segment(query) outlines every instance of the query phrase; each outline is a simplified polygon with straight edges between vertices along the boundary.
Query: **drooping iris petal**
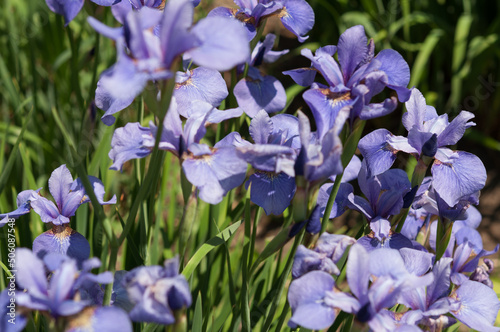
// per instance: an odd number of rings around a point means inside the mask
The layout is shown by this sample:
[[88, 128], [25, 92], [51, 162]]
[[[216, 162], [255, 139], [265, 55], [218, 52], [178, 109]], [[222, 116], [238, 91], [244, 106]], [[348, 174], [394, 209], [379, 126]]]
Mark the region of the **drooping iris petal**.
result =
[[109, 153], [109, 157], [114, 162], [110, 169], [118, 170], [122, 170], [123, 164], [130, 159], [143, 158], [150, 154], [152, 150], [144, 145], [144, 136], [152, 136], [149, 128], [142, 127], [139, 123], [127, 123], [124, 127], [116, 129], [113, 135], [111, 145], [111, 149]]
[[454, 296], [460, 305], [459, 309], [451, 312], [457, 319], [471, 328], [480, 331], [499, 331], [500, 329], [493, 326], [498, 312], [500, 308], [500, 302], [495, 292], [490, 288], [478, 282], [470, 281], [465, 281], [456, 291]]
[[264, 209], [267, 215], [273, 214], [278, 215], [282, 214], [284, 210], [288, 207], [295, 193], [296, 189], [295, 179], [284, 173], [274, 173], [257, 171], [250, 176], [246, 184], [246, 189], [251, 184], [251, 201]]
[[294, 163], [296, 156], [294, 149], [286, 146], [271, 144], [253, 144], [255, 145], [241, 147], [237, 149], [237, 155], [250, 164], [256, 169], [262, 171], [278, 173], [283, 172], [292, 177], [295, 177], [294, 167]]
[[311, 109], [316, 122], [319, 138], [323, 137], [329, 129], [333, 128], [336, 124], [337, 116], [342, 108], [347, 108], [353, 105], [354, 101], [351, 97], [350, 93], [346, 92], [340, 92], [338, 93], [332, 92], [328, 89], [312, 89], [307, 91], [303, 94], [303, 98]]
[[193, 100], [202, 100], [216, 107], [228, 96], [228, 92], [226, 84], [220, 73], [216, 70], [199, 67], [184, 73], [178, 72], [176, 78], [176, 83], [174, 93], [176, 100], [179, 114], [185, 117], [188, 117], [184, 110]]
[[293, 33], [297, 36], [300, 42], [305, 41], [309, 36], [305, 36], [312, 28], [314, 24], [315, 17], [314, 16], [314, 12], [311, 7], [306, 1], [302, 0], [286, 0], [283, 4], [284, 6], [278, 15], [286, 29], [287, 29]]
[[33, 243], [33, 251], [37, 256], [41, 258], [50, 253], [59, 253], [75, 259], [80, 263], [89, 258], [90, 254], [90, 247], [89, 243], [84, 236], [67, 226], [54, 226], [53, 228], [43, 233], [36, 238]]
[[398, 151], [392, 148], [387, 142], [392, 135], [387, 129], [378, 129], [363, 137], [358, 144], [359, 149], [366, 160], [366, 164], [368, 169], [368, 173], [371, 177], [377, 175], [389, 169], [396, 159], [397, 153]]
[[292, 276], [294, 279], [298, 278], [311, 271], [323, 271], [329, 274], [333, 274], [337, 275], [340, 274], [340, 270], [338, 268], [331, 259], [324, 253], [317, 252], [317, 251], [308, 249], [302, 245], [300, 245], [297, 250], [296, 255], [295, 253], [292, 269]]
[[235, 86], [233, 91], [239, 105], [249, 117], [254, 117], [259, 111], [263, 109], [269, 113], [273, 113], [283, 110], [286, 104], [286, 95], [284, 87], [279, 80], [272, 76], [266, 75], [261, 75], [255, 67], [249, 67], [249, 75], [238, 82]]
[[384, 116], [389, 114], [393, 112], [396, 108], [398, 104], [398, 100], [394, 97], [384, 99], [384, 102], [378, 103], [371, 103], [368, 105], [363, 107], [358, 117], [363, 120], [369, 120], [375, 118]]
[[[114, 114], [122, 110], [131, 105], [136, 96], [130, 95], [124, 98], [117, 98], [112, 95], [109, 91], [102, 87], [102, 82], [100, 79], [97, 84], [97, 88], [95, 94], [95, 102], [97, 107], [106, 113], [100, 118], [106, 125], [111, 126], [115, 121], [115, 117], [111, 115]], [[111, 76], [112, 74], [112, 68], [102, 73], [100, 77]]]
[[80, 11], [84, 4], [84, 0], [46, 0], [46, 3], [50, 10], [58, 14], [63, 15], [66, 27], [72, 19], [73, 20]]
[[448, 149], [440, 148], [435, 156], [436, 160], [431, 169], [433, 177], [433, 186], [440, 196], [449, 206], [453, 206], [458, 203], [459, 199], [464, 196], [470, 195], [480, 190], [484, 187], [486, 179], [486, 171], [484, 165], [478, 157], [468, 152], [458, 151], [454, 152]]
[[189, 182], [196, 186], [199, 191], [199, 197], [204, 201], [211, 204], [216, 204], [220, 202], [225, 194], [230, 190], [242, 184], [245, 177], [247, 166], [246, 162], [239, 158], [236, 154], [234, 148], [226, 147], [217, 148], [216, 145], [214, 154], [189, 157], [182, 164], [183, 170]]
[[293, 79], [295, 83], [301, 86], [306, 87], [310, 86], [314, 82], [317, 72], [314, 68], [299, 68], [299, 69], [284, 71], [283, 73], [284, 75], [288, 75]]
[[207, 17], [196, 24], [190, 31], [198, 38], [200, 44], [196, 47], [186, 52], [187, 56], [191, 57], [196, 64], [221, 71], [228, 70], [239, 64], [246, 62], [250, 53], [248, 42], [246, 36], [246, 32], [237, 21], [221, 17]]
[[292, 310], [292, 316], [288, 324], [292, 327], [299, 325], [310, 329], [321, 330], [330, 326], [333, 322], [335, 318], [335, 313], [334, 308], [330, 307], [323, 302], [327, 292], [332, 291], [335, 284], [334, 280], [328, 273], [321, 271], [312, 271], [299, 278], [294, 280], [289, 287], [288, 296], [288, 301]]
[[380, 61], [381, 64], [378, 70], [383, 71], [387, 76], [387, 86], [397, 92], [399, 101], [406, 102], [410, 98], [412, 91], [406, 88], [410, 80], [410, 71], [407, 63], [399, 53], [391, 49], [386, 49], [379, 52], [375, 58], [376, 60]]

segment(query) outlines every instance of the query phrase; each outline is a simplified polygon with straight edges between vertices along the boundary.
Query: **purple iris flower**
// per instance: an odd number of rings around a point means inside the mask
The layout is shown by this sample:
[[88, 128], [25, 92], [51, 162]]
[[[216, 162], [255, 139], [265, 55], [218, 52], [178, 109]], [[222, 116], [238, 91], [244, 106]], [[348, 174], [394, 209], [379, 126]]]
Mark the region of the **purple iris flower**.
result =
[[267, 0], [233, 0], [240, 9], [235, 9], [224, 7], [217, 7], [210, 12], [207, 16], [224, 17], [231, 17], [240, 21], [247, 31], [248, 40], [252, 40], [256, 34], [256, 30], [265, 18], [275, 15], [279, 17], [285, 28], [297, 36], [299, 41], [303, 43], [309, 36], [305, 36], [312, 28], [314, 24], [314, 12], [308, 3], [303, 0], [277, 0], [273, 1]]
[[[399, 100], [405, 102], [410, 96], [410, 91], [406, 88], [409, 82], [410, 76], [409, 67], [400, 54], [393, 50], [383, 50], [374, 57], [374, 45], [372, 40], [368, 43], [363, 26], [355, 26], [348, 29], [340, 36], [338, 46], [329, 45], [318, 49], [314, 54], [308, 49], [302, 49], [301, 54], [312, 61], [312, 67], [287, 71], [283, 73], [291, 76], [297, 84], [312, 87], [304, 93], [303, 98], [312, 110], [318, 129], [318, 134], [320, 138], [335, 124], [337, 116], [340, 112], [347, 112], [351, 121], [356, 118], [369, 119], [389, 114], [397, 107], [397, 100], [394, 96], [381, 103], [370, 103], [371, 99], [387, 87], [397, 92]], [[329, 86], [314, 82], [316, 72], [320, 72]], [[337, 52], [340, 66], [332, 56]]]
[[324, 232], [319, 238], [315, 247], [311, 250], [302, 245], [299, 246], [295, 255], [292, 270], [292, 277], [295, 279], [311, 271], [320, 270], [332, 274], [337, 275], [341, 273], [336, 264], [343, 255], [348, 246], [352, 245], [357, 242], [355, 239], [345, 235], [331, 234]]
[[[73, 20], [83, 7], [84, 3], [84, 0], [73, 0], [69, 1], [59, 0], [46, 0], [47, 5], [51, 11], [60, 15], [63, 15], [65, 22], [66, 27], [69, 23], [69, 22]], [[101, 6], [111, 6], [121, 0], [90, 0], [93, 2]]]
[[[433, 280], [433, 275], [416, 276], [407, 270], [402, 257], [397, 250], [387, 249], [378, 249], [369, 253], [361, 246], [356, 244], [351, 247], [347, 264], [347, 279], [353, 295], [336, 290], [334, 280], [328, 273], [321, 271], [309, 272], [292, 282], [289, 289], [288, 300], [292, 309], [292, 316], [288, 325], [293, 328], [299, 325], [307, 328], [320, 330], [328, 327], [334, 322], [336, 309], [340, 309], [348, 313], [353, 313], [362, 322], [367, 322], [374, 331], [395, 331], [398, 327], [397, 323], [384, 317], [386, 315], [385, 308], [389, 308], [396, 304], [400, 295], [407, 290], [429, 285]], [[373, 275], [371, 286], [369, 280]]]
[[[62, 225], [70, 222], [69, 218], [75, 214], [76, 210], [81, 204], [89, 202], [90, 200], [79, 178], [74, 181], [66, 165], [63, 165], [52, 172], [49, 182], [49, 190], [55, 200], [56, 204], [39, 195], [41, 188], [35, 191], [31, 190], [27, 190], [20, 193], [17, 198], [18, 209], [12, 212], [1, 214], [0, 217], [3, 218], [9, 217], [14, 218], [29, 213], [32, 208], [41, 218], [44, 223], [51, 223], [54, 225]], [[116, 196], [114, 196], [108, 201], [104, 201], [104, 187], [101, 181], [93, 176], [89, 176], [89, 180], [93, 187], [96, 197], [101, 205], [116, 204]]]
[[442, 199], [450, 206], [456, 205], [462, 197], [470, 195], [478, 191], [484, 187], [486, 179], [486, 171], [482, 162], [477, 156], [467, 152], [449, 150], [446, 146], [456, 144], [463, 135], [466, 129], [475, 124], [468, 121], [474, 116], [471, 112], [463, 111], [450, 123], [447, 114], [438, 116], [434, 108], [426, 105], [425, 99], [419, 90], [414, 89], [410, 99], [406, 104], [408, 112], [403, 115], [403, 123], [408, 132], [408, 138], [393, 135], [385, 129], [378, 129], [367, 135], [361, 139], [358, 147], [366, 159], [370, 174], [376, 175], [390, 168], [394, 162], [398, 151], [402, 151], [412, 154], [418, 158], [427, 157], [433, 157], [434, 161], [431, 169], [433, 177], [433, 187]]
[[188, 0], [172, 0], [167, 3], [163, 12], [143, 6], [139, 11], [129, 11], [123, 21], [124, 26], [120, 28], [111, 28], [90, 17], [88, 22], [100, 33], [116, 41], [118, 54], [118, 60], [116, 64], [101, 75], [96, 92], [96, 105], [106, 111], [103, 120], [105, 124], [110, 125], [115, 121], [111, 114], [115, 113], [131, 104], [135, 97], [141, 93], [148, 81], [164, 80], [173, 77], [177, 58], [182, 54], [188, 57], [196, 64], [207, 68], [224, 71], [244, 62], [248, 59], [250, 52], [245, 31], [235, 20], [219, 17], [214, 17], [202, 19], [193, 26], [193, 4]]
[[[33, 252], [42, 257], [50, 252], [64, 254], [76, 259], [80, 263], [89, 257], [90, 251], [90, 247], [88, 242], [85, 237], [69, 227], [70, 217], [74, 216], [76, 211], [79, 206], [90, 201], [86, 192], [80, 179], [73, 180], [71, 174], [64, 164], [52, 172], [49, 182], [49, 190], [55, 200], [55, 203], [38, 194], [41, 188], [35, 191], [31, 190], [27, 190], [20, 193], [17, 199], [18, 209], [12, 212], [0, 215], [5, 221], [7, 217], [15, 218], [27, 213], [32, 209], [41, 217], [42, 222], [51, 224], [52, 228], [38, 236], [34, 241], [33, 246]], [[88, 178], [93, 187], [94, 192], [98, 201], [102, 205], [115, 204], [117, 199], [115, 195], [108, 201], [104, 201], [104, 186], [100, 180], [90, 175]]]
[[299, 124], [299, 133], [301, 144], [301, 150], [295, 165], [295, 171], [297, 176], [304, 176], [308, 182], [321, 182], [327, 179], [328, 177], [342, 173], [343, 169], [341, 161], [342, 145], [339, 134], [341, 128], [335, 127], [329, 130], [323, 137], [319, 137], [317, 132], [311, 133], [311, 129], [309, 119], [300, 111], [298, 112]]
[[[248, 69], [248, 76], [240, 80], [235, 86], [233, 92], [239, 105], [247, 115], [253, 118], [262, 109], [269, 113], [273, 113], [283, 110], [286, 104], [286, 93], [282, 83], [272, 76], [263, 74], [257, 67], [263, 62], [274, 62], [282, 55], [288, 53], [288, 49], [280, 52], [271, 50], [275, 40], [275, 35], [269, 33], [263, 42], [259, 41], [252, 53]], [[238, 71], [243, 72], [244, 67], [240, 66]]]
[[[453, 260], [450, 258], [441, 258], [432, 268], [432, 272], [434, 279], [432, 283], [425, 287], [409, 290], [401, 294], [400, 302], [412, 310], [404, 314], [402, 319], [403, 321], [421, 324], [433, 328], [438, 328], [436, 324], [442, 321], [441, 317], [456, 308], [449, 299], [451, 280], [450, 282], [451, 269], [450, 265]], [[400, 252], [407, 266], [417, 275], [425, 273], [432, 266], [432, 262], [434, 255], [411, 249], [401, 249]]]
[[[192, 102], [185, 112], [188, 117], [183, 129], [181, 119], [177, 110], [177, 103], [174, 98], [163, 124], [164, 128], [159, 145], [160, 149], [170, 151], [182, 159], [182, 167], [188, 181], [198, 188], [200, 198], [209, 204], [218, 204], [227, 192], [238, 186], [244, 181], [247, 167], [247, 163], [236, 155], [236, 146], [249, 143], [241, 139], [240, 135], [235, 132], [229, 134], [213, 147], [200, 143], [206, 132], [205, 126], [210, 123], [219, 123], [227, 119], [241, 116], [243, 112], [239, 109], [233, 109], [222, 111], [203, 101]], [[119, 170], [126, 161], [138, 158], [144, 158], [152, 152], [155, 143], [156, 127], [152, 122], [149, 128], [143, 127], [138, 123], [128, 123], [125, 127], [116, 129], [112, 139], [109, 157], [114, 161], [110, 169]]]
[[252, 165], [255, 171], [250, 177], [246, 184], [247, 189], [251, 183], [251, 201], [265, 209], [266, 214], [280, 215], [289, 205], [296, 191], [294, 166], [297, 155], [300, 150], [300, 142], [298, 124], [298, 119], [292, 115], [282, 114], [271, 117], [262, 109], [251, 121], [249, 130], [255, 144], [242, 146], [237, 148], [237, 153], [240, 158]]
[[[90, 270], [100, 265], [99, 261], [95, 259], [84, 262], [82, 270], [80, 271], [75, 260], [59, 254], [51, 254], [44, 257], [43, 261], [36, 257], [36, 255], [29, 250], [24, 248], [19, 248], [16, 253], [17, 271], [17, 282], [19, 287], [26, 292], [16, 292], [17, 304], [24, 307], [34, 310], [47, 311], [55, 318], [62, 316], [70, 316], [82, 311], [90, 302], [79, 300], [77, 294], [81, 286], [86, 283], [97, 283], [104, 284], [112, 281], [112, 277], [111, 273], [107, 272], [97, 275], [90, 273]], [[49, 273], [50, 278], [46, 278]]]
[[161, 324], [172, 324], [175, 322], [174, 311], [190, 306], [192, 301], [188, 283], [184, 276], [178, 273], [179, 264], [178, 257], [165, 261], [164, 266], [148, 266], [138, 267], [132, 270], [125, 275], [122, 283], [127, 290], [130, 299], [135, 305], [129, 314], [132, 320], [138, 322], [153, 322]]

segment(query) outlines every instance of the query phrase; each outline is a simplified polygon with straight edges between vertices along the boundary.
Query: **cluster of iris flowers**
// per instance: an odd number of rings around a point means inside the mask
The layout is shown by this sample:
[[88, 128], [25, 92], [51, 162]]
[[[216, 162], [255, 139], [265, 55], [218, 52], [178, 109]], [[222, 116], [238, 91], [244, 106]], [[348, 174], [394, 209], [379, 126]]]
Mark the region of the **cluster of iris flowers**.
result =
[[[128, 123], [114, 131], [109, 154], [112, 170], [121, 171], [126, 163], [164, 149], [179, 158], [185, 179], [193, 186], [195, 198], [216, 205], [232, 190], [243, 185], [250, 191], [250, 200], [267, 214], [280, 215], [291, 206], [295, 223], [288, 238], [312, 234], [296, 249], [288, 295], [291, 316], [287, 325], [317, 330], [329, 328], [342, 310], [374, 331], [439, 331], [459, 321], [478, 331], [499, 331], [493, 325], [500, 306], [489, 276], [493, 270], [493, 262], [486, 258], [499, 250], [485, 251], [477, 229], [482, 217], [476, 207], [487, 173], [480, 159], [469, 152], [451, 150], [473, 123], [471, 113], [463, 111], [451, 121], [427, 103], [417, 87], [409, 88], [410, 69], [400, 54], [390, 48], [376, 53], [373, 40], [368, 41], [363, 26], [350, 27], [341, 35], [337, 44], [300, 52], [312, 65], [283, 72], [307, 90], [302, 95], [313, 116], [315, 132], [311, 131], [311, 120], [299, 110], [297, 116], [281, 113], [287, 104], [285, 89], [278, 79], [265, 73], [260, 66], [275, 61], [289, 50], [274, 51], [276, 35], [261, 36], [266, 19], [275, 15], [302, 43], [314, 24], [314, 13], [305, 0], [234, 0], [238, 8], [216, 7], [204, 18], [193, 24], [193, 12], [200, 1], [180, 0], [134, 0], [92, 1], [109, 7], [121, 27], [108, 27], [92, 17], [87, 22], [100, 34], [115, 41], [118, 61], [102, 74], [97, 85], [95, 104], [103, 111], [102, 122], [112, 125], [118, 112], [130, 106], [149, 84], [155, 87], [154, 96], [163, 107], [147, 128], [139, 123]], [[67, 331], [132, 331], [132, 322], [149, 322], [167, 325], [176, 323], [180, 312], [193, 303], [187, 280], [179, 271], [179, 257], [166, 260], [163, 266], [141, 266], [129, 271], [90, 273], [102, 263], [96, 258], [90, 258], [90, 247], [86, 238], [69, 227], [70, 218], [83, 203], [116, 204], [116, 196], [106, 201], [103, 183], [95, 177], [74, 180], [65, 164], [53, 171], [48, 183], [54, 202], [41, 195], [41, 189], [22, 191], [17, 197], [17, 210], [0, 215], [0, 226], [32, 210], [52, 228], [36, 238], [31, 251], [21, 247], [17, 252], [17, 283], [18, 325], [8, 325], [5, 312], [9, 299], [5, 290], [0, 294], [1, 331], [22, 331], [30, 311], [42, 312]], [[365, 220], [365, 235], [358, 238], [324, 232], [327, 222], [349, 209], [358, 211]], [[397, 136], [382, 128], [362, 136], [364, 121], [392, 113], [401, 102], [407, 107], [402, 119], [407, 136]], [[248, 118], [248, 133], [232, 131], [210, 146], [205, 138], [208, 125], [241, 124]], [[84, 1], [46, 1], [51, 10], [64, 16], [66, 25], [79, 13]], [[392, 167], [399, 153], [410, 154], [417, 162], [412, 175]], [[232, 69], [238, 79], [229, 89], [221, 73]], [[230, 93], [238, 103], [235, 109], [221, 107]], [[386, 89], [392, 96], [376, 104], [371, 99]], [[104, 285], [113, 283], [110, 299], [106, 299]], [[354, 180], [363, 195], [355, 192]], [[357, 146], [362, 159], [354, 155]], [[347, 282], [341, 280], [343, 271]]]

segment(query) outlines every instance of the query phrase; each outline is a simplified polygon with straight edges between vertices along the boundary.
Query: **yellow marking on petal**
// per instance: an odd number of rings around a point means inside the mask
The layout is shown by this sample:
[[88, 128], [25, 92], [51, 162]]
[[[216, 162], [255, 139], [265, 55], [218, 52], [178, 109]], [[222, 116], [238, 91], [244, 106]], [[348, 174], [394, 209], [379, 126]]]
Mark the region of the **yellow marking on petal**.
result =
[[92, 324], [94, 313], [97, 309], [94, 307], [86, 307], [84, 310], [79, 313], [68, 318], [68, 329], [78, 329], [76, 328], [86, 331], [93, 331]]
[[63, 240], [76, 233], [77, 232], [67, 225], [53, 225], [52, 229], [46, 232], [55, 236], [60, 242]]
[[183, 86], [195, 86], [195, 84], [193, 82], [191, 75], [192, 75], [192, 71], [189, 71], [189, 75], [190, 75], [188, 79], [183, 82], [179, 83], [175, 83], [175, 89], [178, 89], [182, 87]]
[[89, 197], [86, 195], [84, 195], [81, 200], [80, 203], [81, 204]]
[[278, 14], [278, 17], [281, 18], [287, 18], [292, 16], [288, 13], [288, 12], [285, 6], [284, 6]]
[[165, 0], [161, 0], [163, 1], [156, 7], [155, 8], [161, 11], [163, 11], [166, 4], [166, 1]]
[[261, 174], [265, 176], [272, 181], [278, 177], [280, 175], [277, 173], [268, 171], [264, 171], [256, 170], [255, 173], [257, 173]]

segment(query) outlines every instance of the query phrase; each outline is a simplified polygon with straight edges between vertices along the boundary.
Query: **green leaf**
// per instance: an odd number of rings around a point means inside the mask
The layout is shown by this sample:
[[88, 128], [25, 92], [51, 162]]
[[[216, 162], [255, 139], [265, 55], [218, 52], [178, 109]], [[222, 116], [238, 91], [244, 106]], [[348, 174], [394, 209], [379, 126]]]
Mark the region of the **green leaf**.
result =
[[201, 295], [199, 292], [195, 306], [194, 316], [193, 317], [192, 332], [201, 332], [202, 330], [203, 321], [202, 302]]
[[243, 222], [242, 220], [241, 220], [231, 225], [201, 246], [189, 261], [183, 270], [182, 273], [188, 280], [194, 270], [205, 256], [216, 247], [220, 245], [229, 240], [229, 238], [233, 235]]
[[254, 263], [251, 268], [251, 274], [253, 274], [260, 263], [264, 261], [272, 255], [278, 251], [290, 240], [289, 234], [290, 228], [285, 228], [280, 231], [280, 233], [273, 238], [266, 246]]
[[438, 42], [444, 34], [443, 30], [439, 29], [433, 29], [429, 35], [426, 38], [417, 56], [414, 64], [411, 71], [412, 76], [410, 81], [409, 86], [418, 86], [421, 79], [422, 79], [424, 72], [428, 71], [429, 60], [430, 56]]

